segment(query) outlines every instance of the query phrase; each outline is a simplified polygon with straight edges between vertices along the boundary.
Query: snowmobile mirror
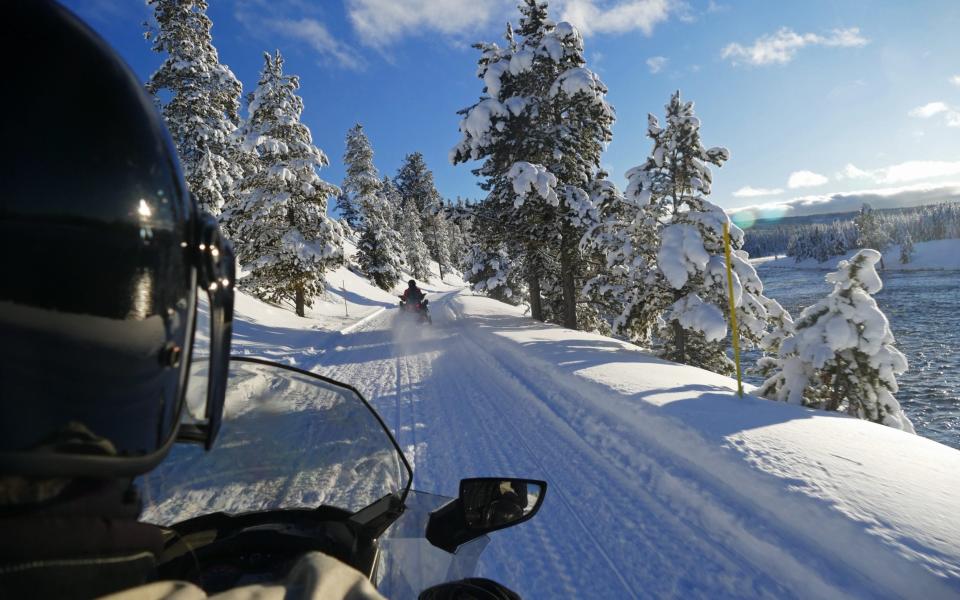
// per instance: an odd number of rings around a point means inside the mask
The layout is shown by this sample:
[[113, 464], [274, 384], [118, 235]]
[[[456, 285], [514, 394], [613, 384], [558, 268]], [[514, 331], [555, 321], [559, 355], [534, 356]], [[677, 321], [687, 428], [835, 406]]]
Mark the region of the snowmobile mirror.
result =
[[462, 479], [460, 486], [460, 499], [463, 505], [464, 516], [467, 527], [472, 530], [490, 531], [514, 525], [530, 518], [539, 510], [546, 486], [546, 482], [522, 479], [484, 478]]
[[211, 448], [219, 431], [222, 418], [229, 368], [234, 300], [235, 270], [235, 256], [232, 243], [222, 236], [216, 218], [206, 213], [201, 213], [198, 220], [197, 243], [197, 262], [198, 286], [207, 293], [208, 299], [210, 328], [209, 335], [209, 367], [204, 422], [182, 426], [177, 440], [204, 444], [206, 450]]
[[461, 480], [459, 498], [432, 513], [427, 526], [426, 537], [433, 545], [450, 552], [455, 552], [459, 546], [490, 532], [514, 526], [529, 520], [539, 511], [544, 499], [547, 485], [543, 480], [502, 478], [473, 478]]

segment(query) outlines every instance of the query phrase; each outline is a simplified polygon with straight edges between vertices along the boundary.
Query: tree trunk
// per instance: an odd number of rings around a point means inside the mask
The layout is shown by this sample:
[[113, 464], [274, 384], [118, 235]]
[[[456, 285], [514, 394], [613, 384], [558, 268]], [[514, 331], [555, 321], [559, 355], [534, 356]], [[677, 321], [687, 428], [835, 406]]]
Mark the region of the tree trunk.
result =
[[563, 307], [564, 311], [563, 318], [563, 325], [568, 328], [573, 329], [577, 329], [577, 316], [576, 311], [577, 297], [574, 272], [574, 257], [569, 232], [564, 232], [568, 234], [562, 236], [562, 243], [560, 261]]
[[298, 284], [295, 288], [295, 300], [296, 314], [301, 317], [305, 317], [305, 298], [304, 289], [302, 285]]
[[832, 378], [831, 393], [830, 399], [825, 407], [825, 410], [830, 411], [837, 411], [838, 409], [843, 395], [839, 383], [841, 366], [837, 364], [834, 374]]
[[679, 321], [677, 320], [672, 321], [674, 337], [675, 355], [672, 359], [674, 362], [681, 363], [685, 363], [685, 343], [684, 330]]
[[528, 277], [528, 283], [532, 318], [538, 321], [544, 321], [543, 313], [539, 277], [538, 273], [531, 273]]
[[[435, 221], [433, 235], [434, 233], [434, 245], [436, 249], [438, 258], [441, 254], [439, 243], [438, 231], [439, 227]], [[443, 266], [439, 260], [437, 260], [441, 283], [443, 281], [444, 273]]]

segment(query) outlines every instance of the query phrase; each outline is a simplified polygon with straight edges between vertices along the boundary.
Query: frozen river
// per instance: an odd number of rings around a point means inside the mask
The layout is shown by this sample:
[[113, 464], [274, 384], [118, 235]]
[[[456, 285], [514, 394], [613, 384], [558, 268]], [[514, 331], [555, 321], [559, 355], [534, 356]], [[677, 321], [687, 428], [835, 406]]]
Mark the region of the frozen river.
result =
[[[897, 397], [920, 434], [960, 449], [960, 271], [887, 271], [880, 274], [885, 286], [876, 296], [879, 305], [889, 319], [899, 348], [909, 359], [909, 370], [899, 378], [900, 390]], [[831, 288], [823, 279], [827, 271], [795, 269], [758, 265], [758, 271], [764, 283], [767, 295], [776, 299], [797, 318], [802, 310], [830, 292]]]

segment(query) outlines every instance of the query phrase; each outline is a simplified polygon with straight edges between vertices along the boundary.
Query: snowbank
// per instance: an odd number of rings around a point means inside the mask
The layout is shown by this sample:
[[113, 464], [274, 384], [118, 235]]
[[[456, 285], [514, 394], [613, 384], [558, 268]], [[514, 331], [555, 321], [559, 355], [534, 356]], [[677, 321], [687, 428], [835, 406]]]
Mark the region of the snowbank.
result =
[[[960, 239], [948, 239], [915, 243], [911, 262], [904, 264], [899, 263], [900, 245], [894, 245], [888, 248], [884, 253], [884, 271], [939, 270], [960, 270]], [[848, 260], [859, 250], [852, 250], [842, 256], [836, 256], [825, 262], [819, 263], [812, 258], [797, 262], [791, 257], [786, 256], [777, 258], [764, 257], [751, 260], [757, 264], [762, 262], [767, 267], [824, 270], [833, 270], [841, 259]]]
[[731, 553], [763, 567], [772, 577], [802, 595], [813, 597], [859, 596], [956, 597], [960, 592], [960, 512], [956, 511], [960, 477], [960, 452], [944, 445], [894, 429], [832, 413], [811, 410], [751, 397], [737, 398], [733, 380], [709, 372], [656, 359], [630, 345], [610, 338], [532, 322], [520, 310], [489, 299], [459, 296], [450, 302], [458, 318], [478, 325], [467, 329], [509, 369], [519, 384], [531, 389], [562, 390], [543, 399], [579, 436], [595, 439], [595, 445], [675, 512], [699, 523], [708, 535], [725, 539]]

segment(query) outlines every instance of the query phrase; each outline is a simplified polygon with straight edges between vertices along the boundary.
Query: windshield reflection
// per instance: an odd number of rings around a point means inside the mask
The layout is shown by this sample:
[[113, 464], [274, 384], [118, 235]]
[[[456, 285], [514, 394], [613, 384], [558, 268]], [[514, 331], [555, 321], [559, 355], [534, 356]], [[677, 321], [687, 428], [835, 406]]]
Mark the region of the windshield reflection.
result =
[[[349, 389], [281, 366], [232, 358], [222, 430], [211, 453], [197, 446], [175, 446], [166, 461], [139, 481], [145, 505], [141, 520], [163, 526], [213, 512], [239, 513], [289, 508], [313, 508], [324, 504], [354, 512], [391, 493], [404, 489], [409, 478], [392, 440], [358, 395]], [[206, 386], [207, 361], [198, 361], [192, 366], [187, 407], [192, 415], [202, 415]]]

